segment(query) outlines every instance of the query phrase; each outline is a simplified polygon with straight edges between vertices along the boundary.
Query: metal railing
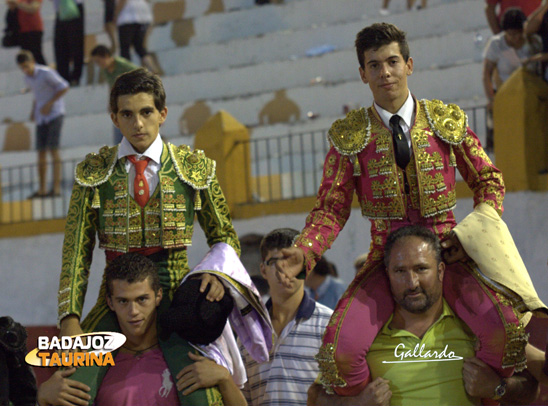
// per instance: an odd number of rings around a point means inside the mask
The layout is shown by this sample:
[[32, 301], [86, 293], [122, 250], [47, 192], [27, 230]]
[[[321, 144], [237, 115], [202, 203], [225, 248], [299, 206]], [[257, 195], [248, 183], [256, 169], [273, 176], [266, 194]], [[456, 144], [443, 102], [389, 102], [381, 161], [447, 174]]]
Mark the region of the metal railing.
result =
[[[250, 171], [248, 178], [244, 180], [251, 191], [249, 203], [273, 202], [315, 196], [320, 186], [324, 160], [329, 147], [327, 139], [327, 129], [254, 139], [249, 141]], [[38, 188], [37, 164], [1, 168], [0, 224], [12, 224], [38, 220], [61, 219], [66, 216], [74, 177], [74, 170], [80, 158], [62, 161], [62, 196], [28, 199]], [[470, 127], [477, 133], [483, 144], [487, 133], [486, 106], [477, 106], [463, 109], [468, 113]], [[48, 180], [51, 179], [52, 168], [48, 165]]]
[[[11, 224], [42, 220], [63, 219], [67, 213], [74, 177], [74, 170], [81, 158], [62, 161], [61, 174], [61, 196], [30, 198], [39, 188], [37, 164], [30, 164], [1, 168], [0, 180], [1, 184], [0, 215], [0, 224]], [[51, 184], [53, 167], [49, 162], [47, 169], [47, 183]]]

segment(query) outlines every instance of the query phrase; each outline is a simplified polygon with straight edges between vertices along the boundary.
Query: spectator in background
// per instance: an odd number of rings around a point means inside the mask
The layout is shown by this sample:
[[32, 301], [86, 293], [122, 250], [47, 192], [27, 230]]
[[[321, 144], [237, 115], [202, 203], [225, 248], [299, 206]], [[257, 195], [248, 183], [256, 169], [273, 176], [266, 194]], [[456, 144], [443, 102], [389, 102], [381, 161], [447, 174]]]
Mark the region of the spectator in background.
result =
[[[507, 80], [514, 71], [523, 65], [528, 69], [535, 72], [540, 73], [540, 65], [538, 62], [545, 59], [547, 55], [541, 53], [542, 45], [540, 37], [536, 35], [532, 35], [526, 36], [523, 28], [526, 18], [525, 14], [518, 8], [507, 9], [502, 19], [502, 32], [493, 36], [487, 43], [484, 53], [483, 78], [484, 91], [488, 100], [488, 109], [492, 111], [492, 104], [495, 96], [496, 90], [503, 82]], [[493, 150], [493, 132], [489, 130], [487, 138], [486, 150]], [[500, 83], [496, 83], [494, 75], [495, 67], [500, 78]]]
[[305, 284], [311, 296], [318, 302], [332, 309], [334, 309], [338, 301], [347, 288], [346, 284], [338, 278], [333, 264], [324, 257], [321, 257], [315, 266], [310, 276], [306, 279]]
[[354, 264], [355, 273], [357, 274], [363, 267], [364, 266], [367, 259], [368, 253], [365, 253], [361, 254], [355, 259]]
[[304, 290], [304, 280], [298, 279], [292, 281], [290, 287], [286, 287], [277, 280], [276, 262], [282, 258], [280, 250], [291, 246], [293, 239], [298, 235], [298, 231], [290, 228], [274, 229], [262, 239], [260, 247], [262, 261], [260, 266], [261, 274], [268, 282], [271, 298], [266, 304], [274, 327], [273, 340], [273, 349], [268, 362], [258, 363], [252, 359], [247, 350], [240, 344], [240, 350], [243, 357], [248, 379], [244, 386], [243, 392], [250, 406], [282, 405], [307, 405], [307, 390], [317, 377], [319, 371], [318, 364], [314, 357], [319, 349], [323, 332], [329, 320], [332, 310], [313, 300]]
[[42, 52], [43, 23], [40, 12], [41, 4], [41, 0], [7, 0], [8, 7], [11, 9], [17, 9], [17, 13], [19, 28], [18, 38], [21, 49], [30, 51], [33, 55], [36, 62], [42, 65], [46, 65], [46, 62]]
[[115, 0], [104, 0], [104, 29], [108, 36], [111, 44], [110, 51], [113, 55], [116, 51], [116, 23], [114, 19], [115, 7]]
[[[117, 77], [122, 74], [138, 68], [139, 67], [123, 57], [113, 56], [112, 52], [104, 45], [98, 45], [91, 51], [91, 56], [94, 63], [100, 68], [106, 79], [110, 91]], [[123, 136], [120, 130], [115, 125], [113, 134], [114, 136], [114, 144], [119, 144], [122, 140]]]
[[131, 60], [130, 50], [131, 46], [139, 56], [142, 64], [149, 70], [154, 73], [159, 74], [160, 70], [152, 56], [148, 53], [145, 42], [148, 29], [153, 20], [152, 12], [150, 7], [146, 0], [118, 0], [116, 3], [114, 18], [118, 27], [120, 51], [120, 55], [127, 60]]
[[[25, 75], [25, 82], [34, 94], [33, 106], [31, 112], [30, 120], [36, 122], [36, 147], [38, 151], [39, 190], [34, 193], [31, 198], [51, 196], [59, 196], [61, 191], [61, 163], [58, 150], [63, 120], [65, 112], [64, 96], [70, 85], [56, 71], [44, 65], [36, 64], [31, 51], [22, 50], [16, 55], [16, 62]], [[48, 192], [46, 188], [47, 156], [49, 150], [53, 163], [53, 188]]]
[[[385, 16], [389, 15], [390, 13], [388, 8], [391, 0], [383, 0], [383, 4], [381, 9], [379, 11], [380, 15]], [[410, 10], [412, 9], [416, 1], [417, 0], [407, 0], [407, 9]], [[421, 5], [416, 7], [418, 8], [416, 9], [422, 9], [427, 7], [427, 0], [421, 0]]]
[[519, 8], [528, 16], [540, 5], [541, 0], [486, 0], [485, 10], [486, 18], [490, 28], [495, 35], [502, 31], [501, 21], [503, 16], [507, 9], [516, 7]]
[[70, 0], [76, 3], [78, 11], [78, 16], [65, 17], [60, 8], [65, 6], [59, 0], [53, 0], [56, 13], [54, 39], [54, 48], [57, 70], [62, 77], [69, 82], [71, 86], [78, 86], [81, 78], [84, 59], [84, 9], [83, 0]]
[[94, 63], [100, 68], [106, 79], [110, 90], [118, 76], [122, 74], [140, 68], [130, 61], [122, 57], [114, 56], [110, 50], [104, 45], [98, 45], [91, 51], [91, 56]]

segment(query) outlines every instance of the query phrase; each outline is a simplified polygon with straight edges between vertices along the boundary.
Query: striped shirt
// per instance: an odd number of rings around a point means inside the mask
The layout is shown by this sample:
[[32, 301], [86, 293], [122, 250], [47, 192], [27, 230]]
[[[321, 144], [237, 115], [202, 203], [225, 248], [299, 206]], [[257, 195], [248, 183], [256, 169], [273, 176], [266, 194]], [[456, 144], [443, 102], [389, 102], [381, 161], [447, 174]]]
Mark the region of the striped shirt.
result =
[[[277, 406], [306, 405], [307, 401], [307, 390], [316, 378], [319, 372], [318, 364], [314, 357], [317, 353], [321, 344], [322, 336], [332, 314], [332, 310], [325, 306], [316, 302], [305, 292], [303, 299], [297, 312], [296, 318], [285, 327], [280, 336], [273, 335], [273, 348], [268, 362], [258, 364], [240, 344], [240, 350], [243, 356], [248, 379], [244, 387], [243, 392], [250, 406]], [[272, 305], [270, 300], [267, 305], [270, 311]]]

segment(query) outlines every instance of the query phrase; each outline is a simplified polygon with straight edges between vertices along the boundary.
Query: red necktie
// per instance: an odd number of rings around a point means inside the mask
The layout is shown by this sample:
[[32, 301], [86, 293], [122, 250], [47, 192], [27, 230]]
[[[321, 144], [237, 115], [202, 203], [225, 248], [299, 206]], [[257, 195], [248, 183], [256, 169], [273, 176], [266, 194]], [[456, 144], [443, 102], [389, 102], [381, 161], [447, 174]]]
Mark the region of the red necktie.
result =
[[133, 163], [136, 173], [134, 181], [134, 199], [141, 207], [145, 207], [149, 199], [149, 186], [145, 176], [144, 172], [151, 158], [146, 157], [142, 160], [138, 160], [135, 155], [132, 155], [127, 157], [128, 160]]

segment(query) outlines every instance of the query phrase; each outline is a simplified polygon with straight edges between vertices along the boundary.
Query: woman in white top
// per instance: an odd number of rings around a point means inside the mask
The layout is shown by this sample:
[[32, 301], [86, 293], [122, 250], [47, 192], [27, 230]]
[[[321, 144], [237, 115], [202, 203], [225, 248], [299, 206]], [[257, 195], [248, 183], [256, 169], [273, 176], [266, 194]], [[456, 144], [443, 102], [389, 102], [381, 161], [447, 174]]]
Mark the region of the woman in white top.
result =
[[[540, 64], [538, 62], [546, 58], [547, 55], [540, 53], [542, 49], [542, 42], [540, 37], [535, 34], [526, 36], [523, 29], [524, 22], [526, 21], [526, 15], [518, 8], [510, 8], [504, 14], [502, 18], [502, 32], [493, 36], [488, 42], [484, 52], [483, 82], [486, 95], [490, 104], [492, 103], [496, 90], [502, 83], [508, 79], [515, 70], [522, 66], [531, 71], [539, 73]], [[500, 80], [497, 82], [493, 76], [496, 67]]]
[[[525, 35], [523, 27], [526, 20], [525, 14], [518, 8], [508, 8], [501, 19], [502, 32], [491, 37], [484, 50], [483, 81], [484, 89], [488, 102], [489, 117], [492, 113], [492, 105], [497, 88], [510, 77], [513, 72], [522, 66], [533, 72], [540, 73], [540, 61], [545, 60], [548, 55], [540, 53], [542, 49], [542, 39], [537, 35]], [[485, 149], [490, 152], [493, 148], [493, 133], [491, 127], [487, 135], [487, 142]], [[499, 75], [495, 75], [495, 68]]]

